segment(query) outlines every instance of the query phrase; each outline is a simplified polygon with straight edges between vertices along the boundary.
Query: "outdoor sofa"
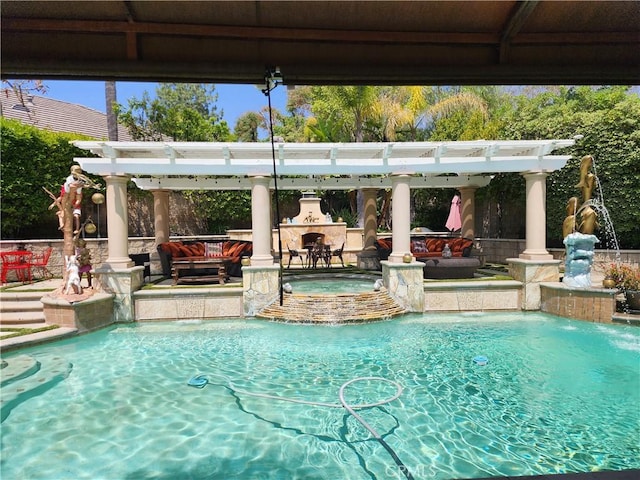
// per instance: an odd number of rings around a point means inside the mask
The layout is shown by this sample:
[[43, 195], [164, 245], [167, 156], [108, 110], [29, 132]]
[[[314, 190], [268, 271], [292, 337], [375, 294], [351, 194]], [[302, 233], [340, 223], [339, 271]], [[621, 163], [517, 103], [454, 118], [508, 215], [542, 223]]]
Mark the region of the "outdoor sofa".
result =
[[[158, 245], [157, 249], [160, 259], [163, 275], [168, 277], [172, 275], [172, 262], [173, 258], [187, 259], [191, 257], [204, 257], [206, 251], [216, 251], [221, 256], [230, 258], [226, 268], [227, 275], [235, 277], [242, 277], [241, 262], [242, 257], [251, 257], [253, 250], [253, 245], [251, 241], [235, 240], [206, 242], [198, 241], [176, 241], [166, 242]], [[216, 272], [209, 272], [205, 270], [200, 270], [194, 271], [188, 270], [184, 273], [189, 276], [198, 275], [209, 275]]]
[[[410, 244], [411, 254], [419, 261], [424, 263], [424, 279], [473, 278], [476, 269], [480, 266], [480, 259], [471, 256], [474, 240], [462, 237], [418, 236], [412, 236]], [[379, 238], [374, 243], [380, 260], [387, 260], [393, 249], [391, 238]], [[451, 258], [443, 258], [442, 253], [447, 244], [451, 252]]]

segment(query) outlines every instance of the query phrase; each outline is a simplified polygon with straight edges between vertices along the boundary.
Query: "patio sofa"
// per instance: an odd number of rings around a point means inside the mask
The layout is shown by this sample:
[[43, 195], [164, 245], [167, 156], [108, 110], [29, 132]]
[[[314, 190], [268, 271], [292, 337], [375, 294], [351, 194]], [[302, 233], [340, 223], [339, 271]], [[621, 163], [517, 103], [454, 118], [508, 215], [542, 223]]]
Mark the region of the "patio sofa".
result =
[[[206, 249], [213, 251], [216, 245], [222, 256], [230, 257], [230, 261], [227, 267], [227, 273], [229, 276], [242, 277], [241, 262], [242, 257], [251, 257], [253, 249], [252, 241], [234, 240], [229, 240], [225, 241], [212, 242], [190, 241], [176, 241], [161, 243], [157, 248], [162, 268], [162, 272], [164, 276], [171, 276], [172, 272], [172, 259], [177, 258], [204, 257]], [[208, 272], [205, 270], [199, 270], [194, 273], [189, 270], [185, 273], [191, 275], [208, 275], [215, 272]], [[219, 248], [220, 243], [222, 245], [220, 250]]]
[[[476, 270], [481, 264], [479, 259], [471, 256], [474, 240], [461, 237], [419, 236], [412, 236], [410, 246], [411, 253], [417, 260], [424, 263], [424, 279], [472, 278]], [[392, 251], [392, 238], [380, 238], [374, 242], [380, 260], [387, 260]], [[450, 258], [443, 258], [442, 254], [445, 244], [449, 246], [452, 254]]]

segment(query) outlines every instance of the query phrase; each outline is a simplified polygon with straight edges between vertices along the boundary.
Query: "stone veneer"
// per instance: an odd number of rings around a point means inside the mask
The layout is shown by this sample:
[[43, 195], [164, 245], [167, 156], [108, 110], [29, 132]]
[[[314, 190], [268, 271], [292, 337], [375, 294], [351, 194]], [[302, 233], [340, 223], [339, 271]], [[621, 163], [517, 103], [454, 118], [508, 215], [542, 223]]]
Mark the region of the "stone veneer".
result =
[[242, 266], [243, 285], [242, 303], [243, 301], [242, 315], [251, 317], [255, 316], [258, 312], [271, 303], [277, 298], [280, 292], [280, 284], [279, 279], [280, 265], [274, 265], [270, 266]]
[[395, 263], [388, 261], [381, 261], [382, 271], [382, 276], [386, 287], [391, 297], [403, 308], [409, 312], [422, 312], [424, 308], [423, 273], [424, 263], [414, 261], [410, 263]]
[[441, 281], [425, 282], [424, 287], [425, 298], [424, 307], [424, 312], [440, 312], [489, 311], [520, 310], [522, 283], [513, 280], [475, 281]]
[[96, 293], [89, 298], [79, 302], [71, 303], [62, 298], [44, 295], [41, 300], [46, 323], [57, 325], [61, 327], [76, 328], [80, 333], [92, 331], [114, 323], [113, 306], [113, 295], [101, 293]]
[[521, 310], [540, 310], [540, 282], [559, 282], [559, 267], [560, 261], [556, 260], [531, 260], [516, 258], [507, 259], [509, 266], [509, 274], [513, 279], [522, 283]]
[[612, 318], [616, 311], [615, 289], [593, 288], [571, 288], [562, 283], [544, 283], [540, 284], [541, 296], [541, 302], [540, 311], [568, 318], [590, 321], [600, 323], [612, 323]]
[[242, 316], [242, 289], [236, 286], [194, 287], [179, 287], [165, 288], [143, 289], [133, 293], [133, 302], [137, 321], [161, 321], [184, 320], [209, 320], [221, 318], [236, 317]]

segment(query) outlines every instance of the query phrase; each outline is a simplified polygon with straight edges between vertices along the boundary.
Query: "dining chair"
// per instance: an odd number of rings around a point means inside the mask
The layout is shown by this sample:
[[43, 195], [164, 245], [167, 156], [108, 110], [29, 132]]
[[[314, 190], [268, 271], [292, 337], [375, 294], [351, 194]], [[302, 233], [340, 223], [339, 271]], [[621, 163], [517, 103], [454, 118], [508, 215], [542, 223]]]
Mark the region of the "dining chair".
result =
[[302, 257], [303, 254], [296, 249], [292, 249], [289, 244], [287, 246], [289, 254], [289, 260], [287, 268], [289, 269], [291, 264], [291, 262], [294, 257], [298, 257], [300, 259], [301, 265], [303, 268], [306, 262]]
[[17, 280], [25, 283], [27, 277], [30, 284], [32, 281], [32, 277], [31, 264], [33, 253], [29, 251], [11, 251], [1, 253], [0, 256], [2, 263], [0, 274], [0, 280], [2, 284], [7, 283], [7, 276], [10, 271], [15, 271]]
[[52, 278], [53, 274], [47, 267], [49, 260], [53, 250], [53, 247], [49, 247], [42, 253], [33, 255], [31, 262], [31, 266], [32, 272], [38, 269], [42, 278]]
[[344, 241], [342, 245], [339, 249], [335, 249], [332, 253], [332, 255], [339, 258], [341, 262], [342, 267], [344, 267], [343, 256], [342, 258], [344, 246]]

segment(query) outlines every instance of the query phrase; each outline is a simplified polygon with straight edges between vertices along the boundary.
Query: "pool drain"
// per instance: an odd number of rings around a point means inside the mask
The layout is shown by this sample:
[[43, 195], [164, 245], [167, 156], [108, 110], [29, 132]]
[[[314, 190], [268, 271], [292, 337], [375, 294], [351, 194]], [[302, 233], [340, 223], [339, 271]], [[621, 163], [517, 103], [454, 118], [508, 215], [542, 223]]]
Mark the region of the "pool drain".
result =
[[[318, 402], [291, 398], [268, 394], [251, 392], [237, 388], [229, 379], [223, 376], [215, 375], [224, 378], [230, 389], [237, 393], [257, 397], [289, 402], [294, 403], [333, 408], [344, 408], [351, 415], [365, 428], [366, 428], [391, 456], [398, 467], [408, 480], [413, 480], [413, 476], [395, 452], [385, 441], [380, 434], [363, 419], [355, 410], [385, 405], [397, 399], [401, 396], [403, 390], [401, 385], [394, 381], [381, 377], [358, 377], [344, 383], [339, 390], [339, 404], [324, 402]], [[396, 392], [390, 397], [377, 402], [362, 404], [351, 405], [347, 403], [344, 397], [344, 391], [348, 386], [360, 381], [376, 381], [388, 383], [396, 387]], [[190, 379], [186, 384], [199, 388], [203, 388], [208, 382], [207, 376], [199, 374]]]

